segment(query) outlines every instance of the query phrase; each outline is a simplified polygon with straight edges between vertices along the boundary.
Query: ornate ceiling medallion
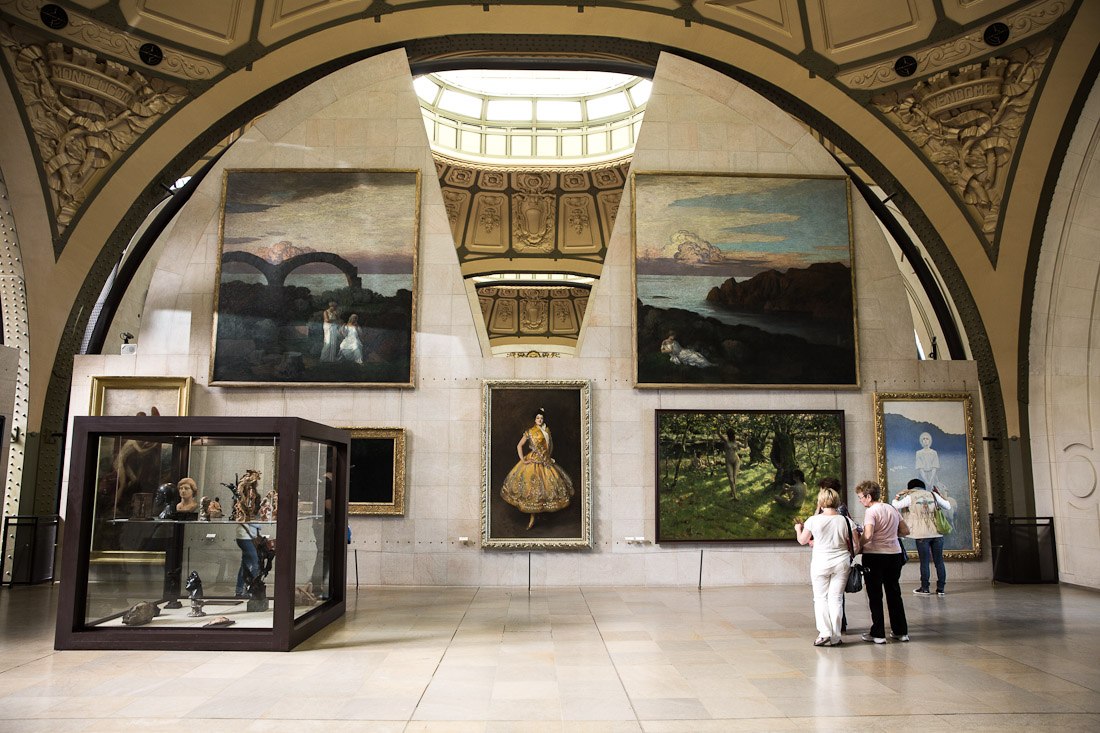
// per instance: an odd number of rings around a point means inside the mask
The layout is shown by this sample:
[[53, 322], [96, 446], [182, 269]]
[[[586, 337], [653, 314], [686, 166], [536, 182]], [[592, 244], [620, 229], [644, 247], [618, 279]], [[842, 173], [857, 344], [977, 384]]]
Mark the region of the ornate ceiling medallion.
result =
[[905, 134], [944, 178], [982, 234], [993, 259], [997, 255], [993, 250], [1009, 173], [1019, 139], [1051, 48], [1049, 39], [1018, 48], [1008, 54], [935, 75], [909, 89], [874, 96], [871, 103]]
[[83, 204], [88, 194], [111, 167], [156, 121], [187, 97], [186, 89], [156, 78], [149, 78], [116, 62], [101, 59], [88, 51], [55, 43], [44, 44], [17, 40], [11, 27], [0, 23], [0, 45], [15, 77], [43, 164], [44, 172], [59, 233], [65, 230]]

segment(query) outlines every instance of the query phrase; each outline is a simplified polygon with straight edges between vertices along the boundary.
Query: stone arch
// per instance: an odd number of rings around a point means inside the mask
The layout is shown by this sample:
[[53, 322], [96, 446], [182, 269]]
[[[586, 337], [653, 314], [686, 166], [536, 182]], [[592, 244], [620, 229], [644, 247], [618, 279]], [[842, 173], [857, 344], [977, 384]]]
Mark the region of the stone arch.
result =
[[223, 253], [222, 262], [236, 262], [250, 265], [262, 274], [269, 285], [283, 286], [287, 277], [295, 270], [303, 266], [314, 263], [324, 263], [333, 265], [343, 273], [350, 288], [360, 288], [358, 269], [346, 259], [333, 253], [321, 252], [311, 252], [295, 256], [276, 264], [271, 263], [252, 253], [241, 251]]

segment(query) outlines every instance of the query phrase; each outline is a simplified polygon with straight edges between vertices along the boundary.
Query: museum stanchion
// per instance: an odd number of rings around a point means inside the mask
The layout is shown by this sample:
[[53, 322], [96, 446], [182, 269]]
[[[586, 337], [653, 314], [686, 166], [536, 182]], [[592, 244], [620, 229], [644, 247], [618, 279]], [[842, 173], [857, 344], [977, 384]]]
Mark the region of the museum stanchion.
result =
[[994, 582], [1022, 583], [1058, 583], [1058, 572], [1053, 517], [1013, 517], [990, 515], [990, 527]]
[[[54, 561], [60, 516], [56, 515], [12, 515], [4, 518], [2, 547], [0, 547], [0, 585], [33, 584], [50, 581], [54, 579]], [[4, 580], [6, 573], [10, 573], [10, 580]]]

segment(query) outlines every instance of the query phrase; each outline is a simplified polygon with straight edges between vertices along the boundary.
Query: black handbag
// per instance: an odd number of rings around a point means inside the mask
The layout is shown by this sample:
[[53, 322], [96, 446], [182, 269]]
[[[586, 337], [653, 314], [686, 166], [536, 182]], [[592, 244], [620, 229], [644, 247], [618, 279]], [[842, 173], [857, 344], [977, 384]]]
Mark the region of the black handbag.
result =
[[845, 593], [857, 593], [863, 591], [863, 576], [865, 571], [862, 565], [855, 561], [855, 554], [850, 520], [845, 517], [845, 522], [848, 535], [847, 540], [850, 557], [850, 571], [846, 582], [845, 589]]

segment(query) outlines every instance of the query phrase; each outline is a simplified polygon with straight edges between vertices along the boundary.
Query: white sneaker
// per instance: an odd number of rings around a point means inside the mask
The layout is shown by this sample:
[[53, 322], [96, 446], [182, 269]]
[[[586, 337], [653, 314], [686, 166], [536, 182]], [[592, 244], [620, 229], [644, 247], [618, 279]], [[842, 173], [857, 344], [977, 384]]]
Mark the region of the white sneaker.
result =
[[875, 644], [885, 644], [887, 640], [883, 637], [872, 637], [869, 633], [865, 633], [861, 635], [861, 639], [866, 642], [871, 642]]
[[910, 638], [908, 634], [898, 635], [891, 633], [890, 638], [900, 642], [909, 642]]

